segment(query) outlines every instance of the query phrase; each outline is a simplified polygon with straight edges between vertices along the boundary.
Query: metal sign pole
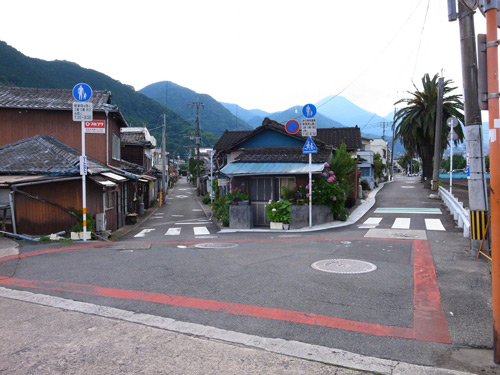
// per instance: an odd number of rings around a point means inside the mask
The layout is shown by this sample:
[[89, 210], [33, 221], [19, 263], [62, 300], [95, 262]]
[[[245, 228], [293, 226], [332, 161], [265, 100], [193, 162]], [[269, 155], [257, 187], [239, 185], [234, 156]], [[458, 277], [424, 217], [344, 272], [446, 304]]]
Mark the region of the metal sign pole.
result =
[[313, 154], [309, 153], [309, 226], [311, 229], [312, 225], [312, 155]]
[[[83, 223], [82, 221], [83, 227], [83, 241], [87, 241], [87, 233], [86, 210], [86, 172], [83, 168], [82, 179], [82, 215]], [[81, 122], [82, 145], [82, 162], [84, 162], [86, 157], [85, 152], [85, 121]]]
[[78, 83], [72, 90], [73, 97], [77, 101], [72, 104], [73, 112], [72, 110], [73, 121], [81, 121], [81, 138], [82, 154], [80, 160], [80, 173], [82, 177], [82, 217], [83, 241], [87, 241], [87, 220], [86, 213], [87, 215], [86, 204], [86, 181], [87, 165], [85, 151], [85, 136], [86, 132], [85, 125], [85, 121], [92, 122], [93, 120], [93, 106], [91, 102], [85, 103], [85, 102], [89, 101], [92, 96], [92, 90], [90, 86], [85, 83]]

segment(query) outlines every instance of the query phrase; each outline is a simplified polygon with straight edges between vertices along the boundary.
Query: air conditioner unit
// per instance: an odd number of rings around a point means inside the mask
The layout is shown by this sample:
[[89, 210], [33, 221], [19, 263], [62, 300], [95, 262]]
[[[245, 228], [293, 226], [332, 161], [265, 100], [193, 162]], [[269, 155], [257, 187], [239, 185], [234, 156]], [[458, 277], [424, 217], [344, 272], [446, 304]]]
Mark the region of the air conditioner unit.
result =
[[96, 216], [96, 231], [98, 232], [102, 232], [106, 231], [106, 217], [105, 213], [97, 213]]

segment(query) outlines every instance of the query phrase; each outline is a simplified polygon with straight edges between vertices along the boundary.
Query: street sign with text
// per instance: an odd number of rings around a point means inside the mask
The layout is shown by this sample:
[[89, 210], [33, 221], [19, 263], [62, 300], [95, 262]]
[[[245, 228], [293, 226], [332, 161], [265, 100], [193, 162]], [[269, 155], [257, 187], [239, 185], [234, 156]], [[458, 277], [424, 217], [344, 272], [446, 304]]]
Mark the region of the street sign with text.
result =
[[316, 136], [317, 134], [317, 126], [316, 119], [314, 118], [305, 118], [301, 120], [302, 122], [302, 136], [308, 136], [306, 137]]
[[72, 105], [73, 113], [73, 121], [92, 121], [93, 119], [93, 106], [91, 102], [73, 102], [73, 107]]

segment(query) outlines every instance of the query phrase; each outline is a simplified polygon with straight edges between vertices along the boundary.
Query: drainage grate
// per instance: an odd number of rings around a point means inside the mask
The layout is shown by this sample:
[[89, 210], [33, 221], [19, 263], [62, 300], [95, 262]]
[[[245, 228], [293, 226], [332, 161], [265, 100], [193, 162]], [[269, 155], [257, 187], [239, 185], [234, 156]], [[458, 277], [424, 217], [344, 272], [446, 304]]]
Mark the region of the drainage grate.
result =
[[312, 268], [320, 271], [332, 273], [347, 274], [355, 274], [366, 273], [371, 272], [377, 269], [377, 266], [371, 263], [363, 261], [350, 259], [329, 259], [325, 260], [321, 260], [316, 262], [311, 265]]

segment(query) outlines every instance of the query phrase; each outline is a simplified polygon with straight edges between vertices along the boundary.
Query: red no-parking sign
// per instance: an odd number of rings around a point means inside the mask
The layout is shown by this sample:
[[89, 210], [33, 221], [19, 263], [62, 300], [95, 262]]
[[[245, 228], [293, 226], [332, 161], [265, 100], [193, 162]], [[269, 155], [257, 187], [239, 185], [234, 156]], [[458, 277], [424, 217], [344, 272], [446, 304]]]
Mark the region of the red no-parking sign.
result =
[[297, 134], [300, 129], [300, 125], [298, 121], [294, 120], [290, 120], [286, 122], [285, 127], [286, 132], [290, 134]]

